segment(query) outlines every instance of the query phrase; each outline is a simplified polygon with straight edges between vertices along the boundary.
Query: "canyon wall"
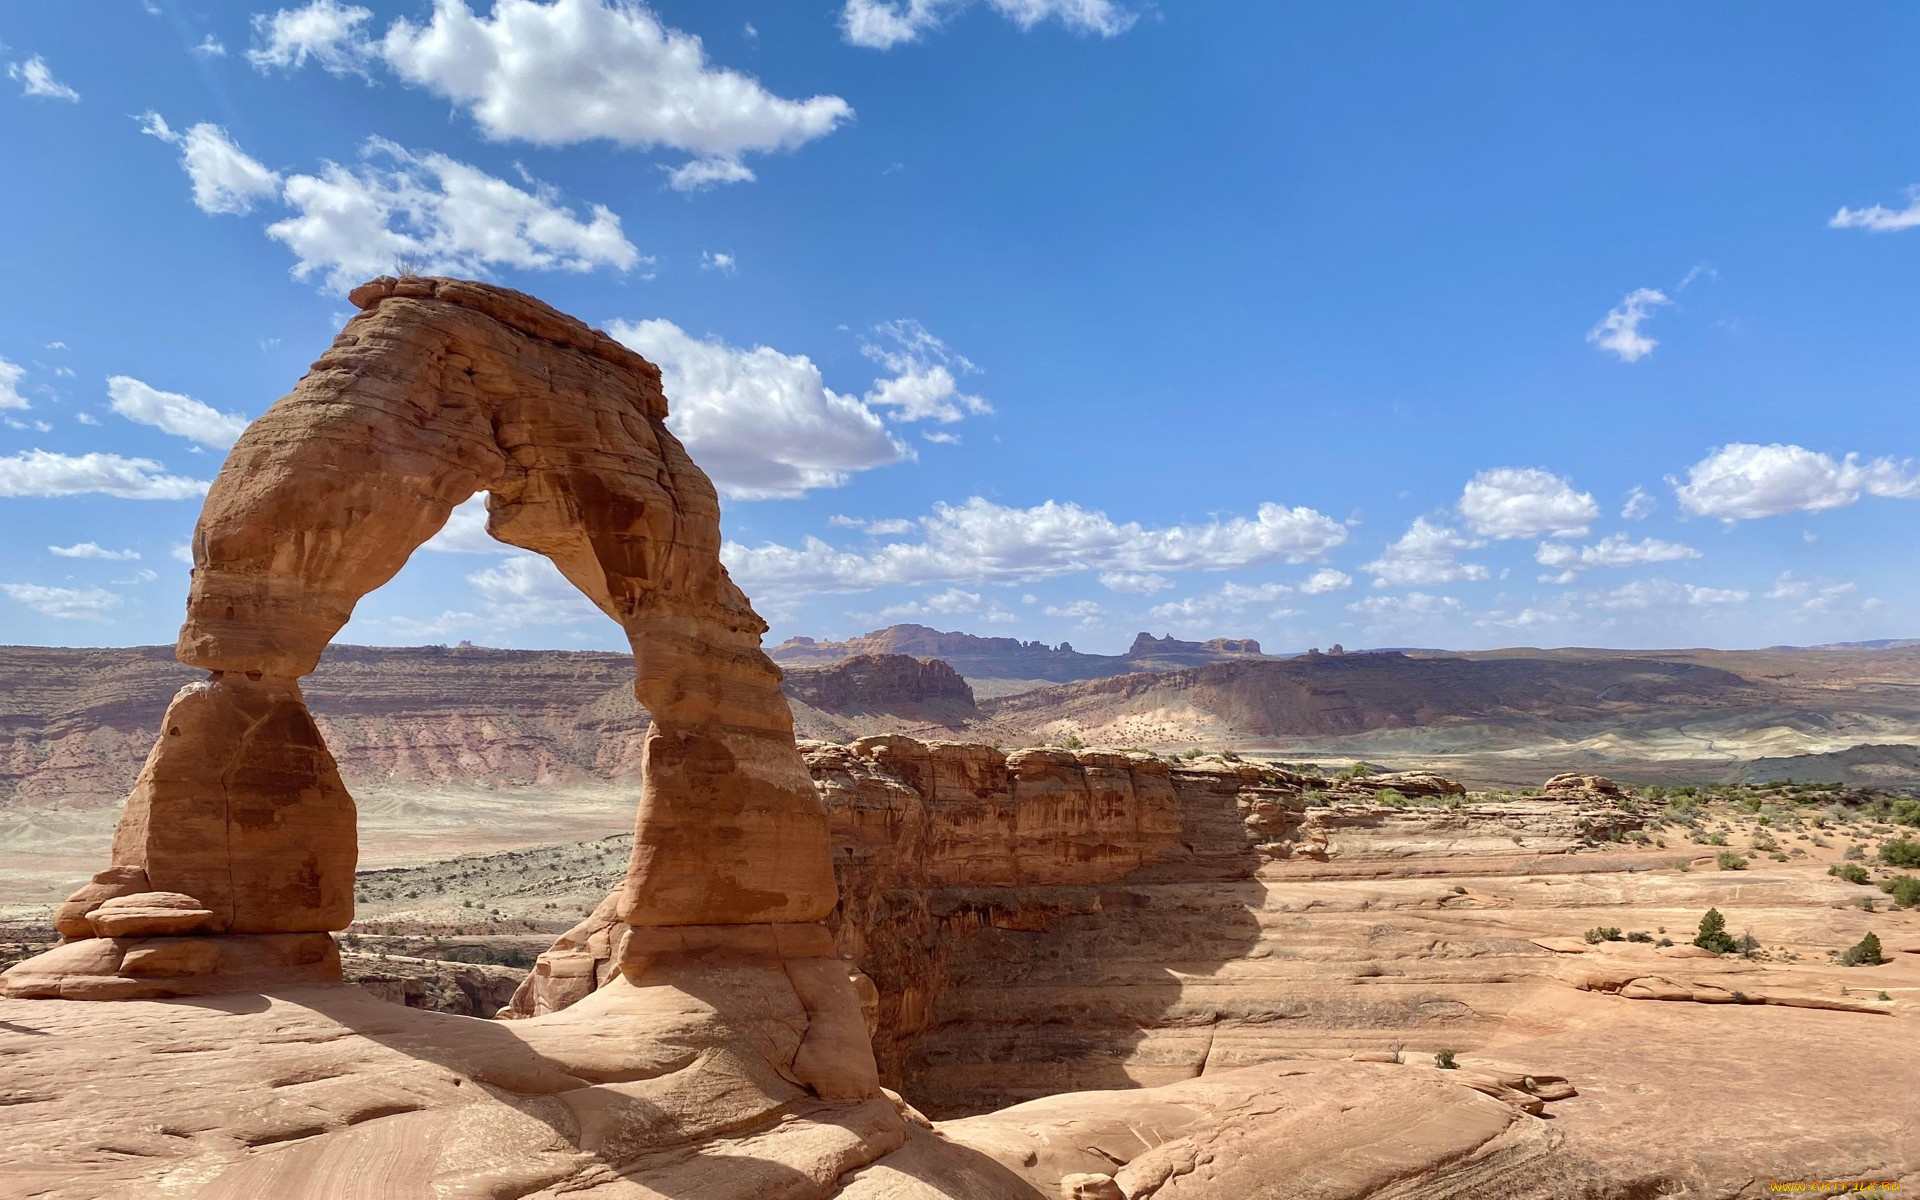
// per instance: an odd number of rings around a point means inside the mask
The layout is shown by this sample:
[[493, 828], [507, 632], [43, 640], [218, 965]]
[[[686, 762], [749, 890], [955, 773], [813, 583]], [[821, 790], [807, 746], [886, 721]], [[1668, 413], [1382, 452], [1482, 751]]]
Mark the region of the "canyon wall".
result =
[[[1334, 780], [1265, 763], [1214, 758], [1173, 763], [1141, 752], [998, 749], [893, 736], [802, 748], [831, 820], [841, 902], [830, 921], [841, 950], [872, 978], [879, 992], [876, 1052], [884, 1077], [932, 1115], [963, 1115], [1058, 1092], [1167, 1083], [1229, 1066], [1384, 1045], [1478, 1019], [1461, 991], [1483, 976], [1510, 976], [1517, 957], [1547, 978], [1546, 954], [1506, 934], [1480, 939], [1496, 964], [1487, 969], [1430, 968], [1418, 932], [1355, 914], [1407, 904], [1447, 913], [1480, 905], [1471, 891], [1429, 881], [1474, 871], [1528, 874], [1572, 870], [1571, 851], [1615, 841], [1640, 823], [1615, 793], [1566, 779], [1536, 798], [1468, 804], [1457, 784], [1424, 773]], [[1336, 884], [1302, 903], [1295, 880], [1393, 880]], [[1427, 804], [1381, 803], [1383, 788]], [[1352, 986], [1362, 976], [1388, 986]]]
[[[1457, 783], [1419, 772], [1341, 779], [1222, 757], [1172, 761], [1141, 752], [995, 747], [890, 736], [800, 746], [829, 817], [840, 902], [829, 919], [839, 951], [872, 979], [875, 1050], [883, 1079], [933, 1116], [965, 1115], [1059, 1092], [1170, 1083], [1233, 1066], [1485, 1034], [1519, 988], [1553, 981], [1552, 956], [1512, 929], [1487, 926], [1475, 914], [1514, 907], [1513, 881], [1593, 870], [1577, 852], [1620, 844], [1640, 823], [1619, 792], [1576, 776], [1526, 799], [1468, 800]], [[601, 911], [563, 937], [508, 1010], [520, 1017], [567, 1006], [613, 975], [619, 953], [615, 923]], [[1580, 902], [1581, 887], [1545, 894], [1525, 887], [1519, 905]]]

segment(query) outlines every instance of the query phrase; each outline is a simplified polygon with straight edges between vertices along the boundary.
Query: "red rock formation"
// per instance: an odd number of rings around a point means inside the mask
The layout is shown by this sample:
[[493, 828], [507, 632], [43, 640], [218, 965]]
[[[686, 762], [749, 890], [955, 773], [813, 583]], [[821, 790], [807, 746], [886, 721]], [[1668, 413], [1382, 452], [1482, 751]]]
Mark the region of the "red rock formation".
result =
[[[177, 694], [122, 816], [110, 870], [61, 911], [62, 933], [101, 943], [83, 953], [68, 948], [8, 974], [7, 989], [42, 994], [66, 973], [56, 992], [113, 994], [132, 969], [126, 938], [200, 934], [322, 937], [351, 920], [356, 813], [298, 686], [364, 594], [386, 582], [468, 496], [487, 491], [492, 535], [545, 556], [627, 632], [636, 663], [635, 697], [651, 715], [633, 857], [610, 910], [623, 927], [768, 927], [820, 921], [836, 903], [825, 817], [795, 746], [778, 670], [758, 647], [765, 627], [719, 562], [719, 508], [714, 488], [663, 423], [668, 411], [656, 368], [603, 334], [514, 291], [448, 279], [377, 279], [351, 295], [361, 309], [305, 378], [244, 433], [213, 484], [192, 542], [195, 565], [178, 657], [210, 675]], [[225, 953], [197, 958], [173, 980], [149, 967], [141, 994], [216, 990], [224, 985]]]

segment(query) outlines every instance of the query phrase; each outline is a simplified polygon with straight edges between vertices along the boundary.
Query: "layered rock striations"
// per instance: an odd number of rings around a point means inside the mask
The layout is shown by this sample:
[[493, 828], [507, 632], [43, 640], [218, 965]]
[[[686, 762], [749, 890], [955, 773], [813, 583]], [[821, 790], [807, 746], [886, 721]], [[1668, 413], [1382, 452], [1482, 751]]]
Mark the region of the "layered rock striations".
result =
[[[1407, 881], [1493, 871], [1550, 874], [1576, 869], [1566, 860], [1580, 848], [1614, 842], [1643, 823], [1610, 780], [1579, 776], [1531, 798], [1469, 802], [1458, 783], [1421, 772], [1334, 779], [1269, 763], [1220, 759], [1170, 761], [1141, 752], [1036, 748], [1007, 752], [989, 746], [886, 735], [841, 744], [803, 743], [807, 765], [830, 818], [840, 901], [830, 921], [839, 951], [874, 983], [875, 1054], [883, 1079], [935, 1115], [969, 1114], [1056, 1092], [1172, 1082], [1228, 1067], [1376, 1044], [1437, 1023], [1480, 1028], [1452, 985], [1421, 986], [1428, 972], [1399, 965], [1376, 968], [1415, 986], [1358, 1000], [1349, 986], [1353, 964], [1327, 971], [1309, 961], [1319, 952], [1349, 955], [1357, 914], [1406, 890], [1432, 908], [1464, 908], [1474, 902], [1437, 884]], [[615, 912], [603, 906], [543, 956], [506, 1015], [529, 1016], [566, 1009], [615, 976], [625, 953]], [[1336, 880], [1313, 908], [1336, 929], [1302, 936], [1287, 912], [1303, 880]], [[1511, 977], [1513, 954], [1545, 962], [1538, 947], [1507, 945], [1490, 976]], [[1388, 960], [1417, 933], [1360, 936]]]

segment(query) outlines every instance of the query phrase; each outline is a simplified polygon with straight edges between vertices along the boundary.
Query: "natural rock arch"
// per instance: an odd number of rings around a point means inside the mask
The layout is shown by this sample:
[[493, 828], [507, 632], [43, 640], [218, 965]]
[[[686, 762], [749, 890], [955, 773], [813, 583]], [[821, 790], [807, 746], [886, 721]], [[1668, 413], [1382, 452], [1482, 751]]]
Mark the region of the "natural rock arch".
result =
[[624, 926], [723, 927], [695, 937], [628, 939], [649, 946], [764, 944], [817, 955], [827, 936], [820, 926], [775, 937], [766, 927], [820, 922], [836, 903], [826, 818], [796, 747], [778, 669], [758, 648], [765, 626], [720, 563], [719, 503], [713, 486], [668, 428], [658, 368], [605, 335], [523, 294], [472, 282], [412, 277], [374, 280], [350, 296], [361, 310], [299, 384], [243, 433], [212, 486], [193, 538], [194, 572], [177, 657], [211, 675], [179, 693], [129, 799], [114, 841], [113, 865], [62, 907], [56, 923], [71, 942], [7, 978], [10, 993], [79, 996], [168, 995], [240, 987], [280, 978], [337, 978], [337, 956], [327, 935], [352, 921], [355, 811], [298, 688], [362, 596], [387, 582], [465, 499], [486, 490], [491, 535], [544, 556], [626, 631], [635, 657], [637, 699], [651, 714], [633, 854], [624, 884], [601, 910]]

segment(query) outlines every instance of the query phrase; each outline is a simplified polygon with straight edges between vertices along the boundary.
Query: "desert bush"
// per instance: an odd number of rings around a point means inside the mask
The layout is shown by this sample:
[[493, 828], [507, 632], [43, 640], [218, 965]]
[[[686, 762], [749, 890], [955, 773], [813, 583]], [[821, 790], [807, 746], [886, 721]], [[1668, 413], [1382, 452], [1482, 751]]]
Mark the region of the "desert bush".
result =
[[1868, 932], [1859, 943], [1842, 952], [1839, 959], [1841, 965], [1851, 966], [1866, 965], [1877, 965], [1884, 961], [1881, 943], [1874, 933]]
[[1864, 848], [1857, 844], [1847, 846], [1843, 853], [1843, 860], [1854, 861], [1863, 860], [1865, 856]]
[[1078, 750], [1086, 747], [1086, 743], [1077, 735], [1069, 734], [1068, 736], [1060, 740], [1059, 745], [1064, 748], [1070, 750]]
[[1656, 948], [1663, 947], [1669, 947], [1675, 944], [1671, 938], [1662, 936], [1655, 943]]
[[1913, 827], [1920, 827], [1920, 800], [1912, 799], [1902, 799], [1894, 802], [1891, 807], [1890, 819], [1897, 824]]
[[1356, 762], [1336, 774], [1335, 778], [1341, 780], [1353, 780], [1363, 778], [1374, 774], [1374, 769], [1364, 762]]
[[1329, 807], [1333, 803], [1327, 792], [1316, 789], [1308, 789], [1303, 794], [1303, 799], [1306, 807]]
[[1652, 935], [1643, 931], [1631, 931], [1626, 934], [1626, 941], [1633, 943], [1652, 943], [1654, 939]]
[[1457, 1069], [1457, 1064], [1455, 1060], [1455, 1051], [1450, 1048], [1443, 1048], [1434, 1055], [1434, 1065], [1440, 1069]]
[[1894, 839], [1881, 844], [1878, 852], [1880, 860], [1889, 866], [1902, 867], [1920, 867], [1920, 842], [1903, 839]]
[[1622, 931], [1617, 927], [1596, 927], [1588, 929], [1583, 937], [1588, 944], [1597, 944], [1604, 941], [1618, 941], [1622, 939]]
[[1382, 788], [1375, 791], [1373, 797], [1375, 802], [1384, 805], [1397, 807], [1407, 805], [1407, 797], [1395, 789], [1391, 788]]
[[1717, 954], [1729, 953], [1737, 948], [1736, 942], [1726, 931], [1724, 916], [1715, 908], [1710, 908], [1702, 918], [1693, 944]]
[[1920, 907], [1920, 878], [1907, 875], [1898, 875], [1880, 883], [1880, 889], [1890, 895], [1896, 904], [1909, 908]]
[[1835, 864], [1829, 868], [1829, 875], [1840, 878], [1849, 883], [1863, 885], [1870, 883], [1870, 875], [1865, 868], [1855, 863]]
[[1731, 851], [1722, 851], [1717, 857], [1716, 862], [1720, 870], [1745, 870], [1748, 866], [1747, 860], [1742, 856]]

